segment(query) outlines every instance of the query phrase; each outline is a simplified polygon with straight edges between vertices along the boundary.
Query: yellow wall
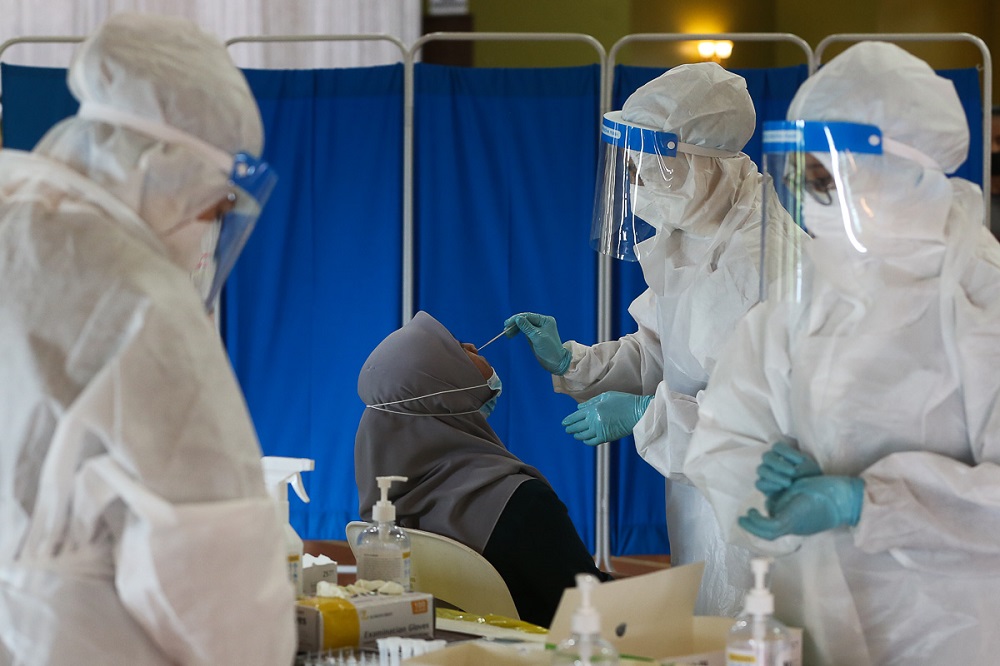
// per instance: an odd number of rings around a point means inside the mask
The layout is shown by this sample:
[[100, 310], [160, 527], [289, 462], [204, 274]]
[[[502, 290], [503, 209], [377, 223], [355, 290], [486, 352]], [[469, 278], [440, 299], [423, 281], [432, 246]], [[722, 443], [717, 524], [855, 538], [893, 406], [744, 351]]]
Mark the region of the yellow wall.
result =
[[[576, 32], [592, 35], [608, 49], [625, 34], [652, 32], [787, 32], [800, 36], [814, 47], [828, 34], [846, 32], [967, 32], [981, 37], [1000, 59], [1000, 0], [841, 0], [826, 3], [795, 0], [570, 0], [468, 0], [476, 31], [525, 32]], [[595, 61], [591, 51], [582, 46], [480, 43], [475, 46], [475, 64], [484, 67], [577, 65]], [[632, 44], [622, 49], [615, 60], [638, 65], [669, 65], [698, 59], [693, 41], [673, 44], [655, 43]], [[802, 63], [802, 52], [791, 46], [737, 43], [732, 57], [726, 64], [731, 67], [761, 67]], [[966, 44], [926, 44], [912, 42], [901, 44], [937, 68], [966, 67], [980, 63], [978, 50]], [[824, 55], [826, 61], [844, 47], [833, 45]], [[994, 83], [994, 99], [1000, 99], [1000, 93]]]
[[[608, 0], [469, 0], [469, 6], [477, 32], [559, 32], [588, 34], [595, 38], [607, 48], [622, 36], [629, 33], [628, 12], [620, 9], [628, 2]], [[548, 66], [568, 66], [597, 62], [597, 53], [592, 47], [567, 43], [558, 44], [477, 42], [475, 46], [475, 62], [477, 66], [495, 67]]]

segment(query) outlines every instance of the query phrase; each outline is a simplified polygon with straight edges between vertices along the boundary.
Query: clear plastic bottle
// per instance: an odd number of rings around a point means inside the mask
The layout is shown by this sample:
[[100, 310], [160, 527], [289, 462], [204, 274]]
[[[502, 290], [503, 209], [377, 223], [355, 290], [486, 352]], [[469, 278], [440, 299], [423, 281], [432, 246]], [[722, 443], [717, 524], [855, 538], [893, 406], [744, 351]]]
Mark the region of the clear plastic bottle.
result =
[[600, 616], [591, 603], [591, 592], [599, 582], [595, 577], [589, 574], [576, 574], [576, 585], [580, 593], [580, 606], [574, 613], [571, 623], [571, 637], [561, 642], [553, 653], [552, 666], [589, 666], [593, 665], [616, 666], [619, 662], [619, 656], [616, 648], [600, 636]]
[[389, 488], [394, 481], [407, 481], [407, 477], [397, 476], [382, 476], [377, 478], [381, 496], [373, 507], [373, 524], [359, 534], [356, 541], [357, 579], [393, 581], [398, 583], [408, 592], [411, 588], [410, 556], [411, 552], [410, 538], [404, 530], [395, 524], [395, 507], [388, 499]]
[[767, 558], [754, 558], [751, 562], [754, 578], [754, 588], [747, 593], [744, 604], [744, 612], [738, 618], [728, 635], [726, 649], [726, 666], [791, 666], [793, 662], [792, 639], [787, 627], [773, 617], [774, 605], [773, 596], [766, 584], [766, 578], [770, 563]]

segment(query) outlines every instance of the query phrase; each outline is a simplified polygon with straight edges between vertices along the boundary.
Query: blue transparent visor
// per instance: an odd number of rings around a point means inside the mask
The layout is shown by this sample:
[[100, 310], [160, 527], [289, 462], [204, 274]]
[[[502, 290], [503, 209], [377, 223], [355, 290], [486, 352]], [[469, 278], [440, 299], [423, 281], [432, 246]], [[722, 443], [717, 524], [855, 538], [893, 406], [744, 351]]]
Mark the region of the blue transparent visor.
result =
[[278, 180], [277, 175], [266, 162], [245, 153], [238, 153], [234, 159], [234, 167], [229, 181], [236, 194], [235, 206], [220, 219], [219, 237], [214, 254], [215, 269], [212, 284], [206, 296], [206, 305], [210, 310], [214, 307], [214, 303], [253, 230], [261, 211], [269, 198]]
[[590, 240], [593, 249], [603, 254], [627, 261], [639, 261], [634, 246], [655, 235], [655, 228], [634, 213], [632, 198], [639, 177], [632, 155], [643, 152], [651, 160], [676, 158], [679, 141], [676, 134], [636, 126], [621, 121], [621, 111], [606, 113], [602, 120], [601, 139]]

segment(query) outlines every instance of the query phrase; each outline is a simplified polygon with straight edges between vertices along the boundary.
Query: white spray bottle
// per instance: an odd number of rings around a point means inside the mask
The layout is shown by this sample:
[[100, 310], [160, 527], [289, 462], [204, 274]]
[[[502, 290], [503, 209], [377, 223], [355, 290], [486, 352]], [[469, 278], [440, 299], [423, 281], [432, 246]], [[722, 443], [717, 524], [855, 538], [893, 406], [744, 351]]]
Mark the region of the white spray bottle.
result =
[[287, 554], [288, 575], [295, 588], [297, 596], [302, 596], [303, 590], [302, 573], [301, 569], [303, 550], [303, 541], [289, 523], [289, 507], [286, 486], [291, 485], [301, 500], [308, 503], [309, 499], [302, 482], [301, 472], [313, 471], [315, 462], [310, 459], [305, 459], [265, 456], [262, 460], [265, 483], [268, 491], [275, 503], [279, 518], [284, 527], [284, 536]]
[[755, 558], [750, 561], [754, 577], [754, 587], [745, 595], [744, 610], [731, 629], [727, 639], [726, 654], [726, 666], [783, 666], [793, 663], [792, 639], [787, 627], [773, 617], [774, 605], [773, 595], [765, 582], [771, 560], [765, 558]]
[[619, 655], [614, 646], [600, 636], [600, 615], [591, 602], [592, 591], [599, 583], [595, 576], [588, 574], [576, 574], [576, 586], [580, 593], [580, 604], [571, 619], [571, 637], [561, 642], [556, 648], [551, 662], [553, 666], [588, 666], [595, 665], [614, 666], [619, 663]]
[[397, 481], [406, 482], [408, 477], [396, 476], [382, 476], [376, 477], [380, 492], [380, 498], [373, 507], [372, 514], [373, 524], [361, 532], [356, 540], [357, 578], [365, 580], [380, 580], [397, 582], [407, 591], [411, 590], [410, 554], [411, 550], [410, 539], [406, 532], [395, 524], [396, 513], [394, 505], [388, 500], [388, 493], [392, 482]]

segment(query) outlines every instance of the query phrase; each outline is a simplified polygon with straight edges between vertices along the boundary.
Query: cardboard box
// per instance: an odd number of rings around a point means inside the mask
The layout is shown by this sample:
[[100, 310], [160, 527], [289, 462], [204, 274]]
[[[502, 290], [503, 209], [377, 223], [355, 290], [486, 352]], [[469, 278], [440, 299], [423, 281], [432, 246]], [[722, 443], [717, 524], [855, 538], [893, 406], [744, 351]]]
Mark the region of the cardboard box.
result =
[[298, 632], [298, 649], [302, 652], [315, 652], [372, 643], [377, 639], [392, 636], [433, 638], [434, 610], [433, 596], [426, 593], [410, 592], [399, 595], [363, 595], [347, 599], [316, 597], [304, 597], [297, 600], [296, 617]]
[[307, 597], [315, 596], [317, 583], [321, 581], [329, 582], [333, 584], [337, 584], [338, 566], [336, 562], [324, 564], [316, 564], [303, 568], [301, 572], [303, 583], [303, 595]]
[[[725, 640], [736, 619], [725, 617], [697, 617], [693, 615], [704, 564], [699, 563], [669, 568], [656, 572], [603, 583], [594, 589], [591, 601], [601, 616], [602, 637], [614, 645], [621, 655], [653, 659], [666, 666], [725, 666]], [[547, 642], [554, 645], [569, 637], [571, 618], [579, 603], [579, 590], [570, 587], [564, 593], [549, 631]], [[801, 630], [790, 628], [793, 638], [794, 666], [801, 666]]]

